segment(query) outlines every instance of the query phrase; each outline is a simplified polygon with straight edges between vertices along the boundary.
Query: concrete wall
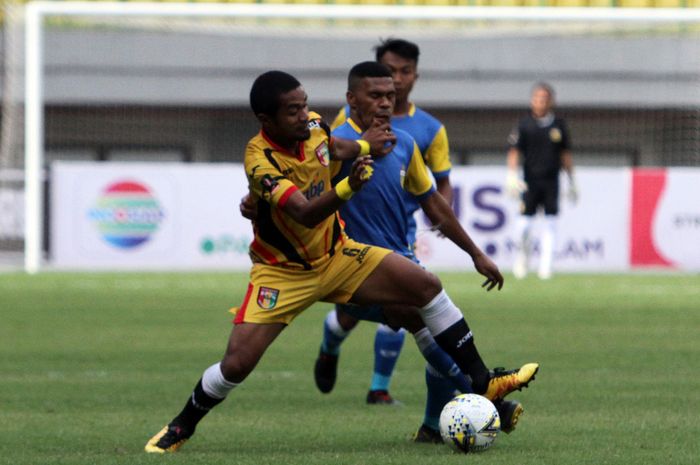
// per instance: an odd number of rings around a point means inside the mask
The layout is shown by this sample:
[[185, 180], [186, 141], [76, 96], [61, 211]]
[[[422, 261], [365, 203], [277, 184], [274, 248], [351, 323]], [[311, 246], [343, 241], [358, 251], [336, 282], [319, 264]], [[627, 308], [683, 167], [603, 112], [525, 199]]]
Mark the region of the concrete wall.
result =
[[[124, 103], [151, 103], [171, 105], [246, 105], [250, 84], [256, 75], [270, 69], [283, 69], [295, 74], [307, 88], [312, 102], [318, 105], [333, 105], [344, 95], [346, 72], [355, 63], [372, 58], [371, 50], [378, 38], [326, 38], [290, 36], [255, 36], [189, 33], [180, 31], [156, 33], [103, 31], [81, 32], [61, 31], [46, 34], [46, 98], [48, 103], [75, 104], [115, 102]], [[422, 53], [420, 65], [422, 79], [414, 97], [425, 104], [442, 107], [498, 107], [519, 106], [526, 102], [530, 87], [535, 80], [548, 80], [557, 88], [561, 105], [611, 107], [659, 107], [700, 105], [700, 42], [696, 36], [676, 37], [612, 36], [602, 37], [574, 36], [565, 38], [543, 34], [529, 37], [419, 37]]]
[[[77, 31], [64, 28], [46, 31], [45, 51], [46, 140], [50, 158], [113, 159], [126, 153], [146, 158], [200, 161], [240, 161], [244, 143], [258, 128], [248, 109], [248, 92], [255, 75], [270, 69], [284, 69], [296, 75], [307, 88], [311, 107], [331, 118], [344, 100], [347, 70], [355, 63], [373, 58], [372, 48], [380, 36], [321, 37], [288, 29], [285, 35], [254, 28], [243, 34], [178, 30], [151, 32], [106, 29]], [[420, 78], [412, 98], [444, 121], [450, 135], [455, 162], [501, 164], [507, 133], [527, 105], [532, 82], [547, 79], [557, 89], [560, 112], [568, 118], [580, 161], [593, 165], [700, 165], [700, 42], [694, 33], [650, 37], [642, 33], [601, 36], [576, 32], [566, 37], [545, 33], [531, 34], [516, 38], [507, 35], [405, 36], [421, 45]], [[382, 37], [391, 35], [390, 27]]]

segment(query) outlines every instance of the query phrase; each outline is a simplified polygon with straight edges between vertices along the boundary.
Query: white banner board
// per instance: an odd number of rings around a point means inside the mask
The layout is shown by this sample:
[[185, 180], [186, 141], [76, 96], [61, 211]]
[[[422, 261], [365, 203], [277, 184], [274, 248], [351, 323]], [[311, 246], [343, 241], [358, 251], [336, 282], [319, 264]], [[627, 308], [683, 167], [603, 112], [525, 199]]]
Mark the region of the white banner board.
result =
[[[576, 174], [580, 197], [575, 206], [567, 202], [562, 194], [555, 247], [555, 270], [568, 271], [625, 271], [628, 267], [628, 236], [629, 174], [626, 169], [581, 169]], [[450, 179], [455, 191], [454, 209], [464, 227], [478, 246], [492, 257], [499, 267], [511, 269], [517, 248], [516, 223], [520, 217], [519, 210], [520, 202], [507, 196], [504, 189], [506, 170], [500, 167], [486, 168], [455, 167], [451, 172]], [[417, 251], [422, 263], [430, 269], [472, 269], [471, 259], [447, 239], [441, 238], [434, 232], [428, 232], [429, 225], [421, 211], [416, 216], [419, 224], [418, 245]], [[536, 218], [533, 230], [534, 248], [531, 266], [536, 265], [539, 252], [538, 233], [543, 223], [541, 215]], [[567, 189], [567, 180], [562, 180], [562, 193]]]
[[[50, 225], [50, 261], [56, 268], [79, 269], [179, 270], [190, 269], [248, 269], [250, 264], [246, 249], [252, 240], [252, 225], [239, 214], [239, 201], [247, 193], [247, 181], [241, 164], [94, 163], [56, 162], [52, 167]], [[580, 167], [576, 174], [580, 197], [576, 205], [569, 204], [562, 194], [555, 247], [554, 271], [618, 272], [641, 268], [700, 271], [700, 169], [658, 169], [592, 168]], [[519, 218], [519, 202], [506, 196], [503, 186], [506, 174], [504, 167], [454, 167], [450, 179], [455, 189], [455, 210], [462, 224], [476, 242], [503, 270], [510, 270], [516, 250], [515, 225]], [[473, 270], [470, 258], [449, 241], [432, 232], [422, 212], [418, 212], [418, 253], [425, 267], [437, 270]], [[538, 245], [536, 240], [532, 268], [537, 264]], [[566, 192], [568, 182], [564, 178], [561, 193]], [[542, 224], [541, 220], [535, 224], [534, 237]]]
[[247, 191], [247, 182], [241, 164], [216, 164], [210, 165], [170, 163], [83, 163], [57, 162], [52, 165], [50, 250], [52, 265], [62, 268], [115, 269], [247, 269], [250, 263], [246, 250], [252, 239], [252, 225], [239, 214], [239, 201]]

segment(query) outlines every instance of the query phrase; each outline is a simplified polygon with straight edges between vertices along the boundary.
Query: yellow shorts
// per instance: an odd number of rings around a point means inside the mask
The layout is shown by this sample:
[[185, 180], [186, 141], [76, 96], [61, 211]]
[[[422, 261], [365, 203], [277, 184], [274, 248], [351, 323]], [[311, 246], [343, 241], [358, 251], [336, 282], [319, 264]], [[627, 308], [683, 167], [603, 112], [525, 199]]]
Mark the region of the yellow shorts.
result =
[[236, 313], [234, 323], [289, 323], [306, 308], [319, 301], [338, 303], [346, 303], [363, 282], [391, 251], [381, 247], [371, 246], [346, 238], [344, 242], [336, 247], [336, 252], [327, 260], [310, 270], [293, 269], [262, 264], [254, 264], [251, 273], [250, 283], [243, 303]]

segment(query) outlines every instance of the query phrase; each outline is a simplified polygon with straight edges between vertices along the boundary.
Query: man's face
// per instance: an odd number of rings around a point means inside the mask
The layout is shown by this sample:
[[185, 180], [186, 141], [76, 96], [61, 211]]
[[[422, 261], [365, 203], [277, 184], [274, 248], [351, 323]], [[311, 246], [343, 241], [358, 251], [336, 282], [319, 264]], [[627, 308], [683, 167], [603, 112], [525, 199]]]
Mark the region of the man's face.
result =
[[548, 114], [552, 107], [552, 100], [551, 96], [547, 90], [540, 88], [535, 88], [531, 96], [531, 107], [533, 115], [538, 118], [544, 117]]
[[390, 69], [396, 92], [396, 100], [400, 102], [407, 101], [411, 92], [415, 82], [418, 78], [417, 67], [417, 63], [413, 60], [404, 58], [392, 52], [386, 52], [379, 61]]
[[279, 108], [274, 118], [266, 117], [263, 123], [264, 128], [267, 133], [276, 140], [282, 143], [289, 142], [297, 142], [309, 139], [310, 135], [310, 131], [308, 125], [308, 120], [309, 114], [307, 102], [307, 96], [304, 88], [301, 86], [293, 90], [279, 96]]
[[356, 113], [357, 118], [359, 119], [358, 123], [365, 129], [369, 128], [375, 118], [384, 121], [389, 121], [393, 111], [396, 97], [396, 93], [392, 79], [389, 77], [370, 77], [362, 79], [357, 87], [352, 91], [348, 91], [347, 99], [351, 107]]

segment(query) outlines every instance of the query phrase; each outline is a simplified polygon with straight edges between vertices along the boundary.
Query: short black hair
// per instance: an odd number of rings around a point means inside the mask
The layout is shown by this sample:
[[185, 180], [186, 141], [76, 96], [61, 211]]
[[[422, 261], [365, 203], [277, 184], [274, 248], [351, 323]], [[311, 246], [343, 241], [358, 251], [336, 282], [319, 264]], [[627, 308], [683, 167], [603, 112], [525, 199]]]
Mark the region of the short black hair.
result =
[[348, 90], [354, 90], [362, 79], [369, 77], [371, 78], [376, 77], [386, 77], [391, 78], [392, 76], [391, 72], [388, 67], [375, 61], [366, 61], [357, 64], [351, 68], [348, 77]]
[[544, 81], [540, 81], [535, 83], [532, 88], [532, 92], [533, 92], [538, 89], [541, 89], [545, 91], [549, 94], [550, 99], [554, 99], [555, 95], [555, 92], [553, 87], [548, 83]]
[[282, 71], [273, 70], [264, 73], [257, 77], [252, 86], [250, 93], [250, 104], [253, 112], [257, 115], [262, 113], [273, 117], [277, 112], [279, 108], [280, 95], [289, 92], [301, 86], [301, 84], [294, 76]]
[[420, 53], [418, 45], [405, 39], [393, 38], [390, 37], [384, 40], [380, 40], [380, 43], [374, 47], [375, 53], [376, 61], [380, 61], [383, 56], [388, 52], [391, 52], [407, 60], [413, 60], [417, 65]]

